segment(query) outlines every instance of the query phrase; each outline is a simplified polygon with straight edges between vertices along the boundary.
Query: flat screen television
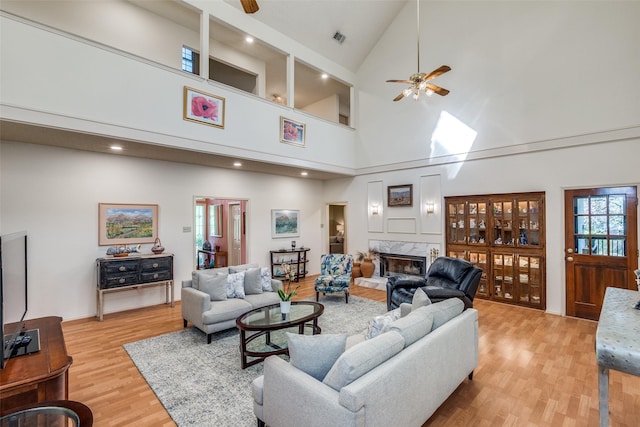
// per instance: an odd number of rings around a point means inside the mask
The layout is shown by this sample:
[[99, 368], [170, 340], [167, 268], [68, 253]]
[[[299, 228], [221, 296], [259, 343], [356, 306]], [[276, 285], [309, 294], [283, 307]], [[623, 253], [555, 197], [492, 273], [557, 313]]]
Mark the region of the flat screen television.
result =
[[2, 355], [0, 363], [0, 368], [4, 368], [9, 358], [39, 351], [40, 346], [39, 339], [39, 334], [37, 330], [25, 330], [25, 323], [28, 306], [28, 288], [27, 263], [28, 259], [27, 242], [27, 233], [23, 231], [0, 236], [0, 317], [2, 328]]

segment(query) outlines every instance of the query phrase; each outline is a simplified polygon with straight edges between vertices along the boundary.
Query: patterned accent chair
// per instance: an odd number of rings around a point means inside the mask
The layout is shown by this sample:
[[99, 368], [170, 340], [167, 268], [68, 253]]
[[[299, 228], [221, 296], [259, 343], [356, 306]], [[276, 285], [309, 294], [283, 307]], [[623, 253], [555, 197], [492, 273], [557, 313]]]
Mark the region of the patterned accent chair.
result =
[[321, 263], [320, 276], [315, 279], [316, 302], [318, 301], [320, 291], [324, 294], [329, 293], [344, 292], [346, 303], [348, 303], [353, 261], [352, 255], [346, 254], [323, 254], [321, 258]]

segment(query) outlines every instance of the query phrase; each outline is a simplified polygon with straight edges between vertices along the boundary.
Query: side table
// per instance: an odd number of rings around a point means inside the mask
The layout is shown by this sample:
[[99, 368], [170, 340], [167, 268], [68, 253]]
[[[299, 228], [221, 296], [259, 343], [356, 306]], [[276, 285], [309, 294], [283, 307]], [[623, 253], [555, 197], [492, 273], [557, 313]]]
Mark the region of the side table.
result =
[[640, 377], [640, 310], [635, 309], [634, 306], [640, 298], [640, 292], [619, 288], [607, 287], [597, 329], [595, 343], [598, 368], [599, 410], [601, 427], [609, 427], [609, 370], [612, 369]]

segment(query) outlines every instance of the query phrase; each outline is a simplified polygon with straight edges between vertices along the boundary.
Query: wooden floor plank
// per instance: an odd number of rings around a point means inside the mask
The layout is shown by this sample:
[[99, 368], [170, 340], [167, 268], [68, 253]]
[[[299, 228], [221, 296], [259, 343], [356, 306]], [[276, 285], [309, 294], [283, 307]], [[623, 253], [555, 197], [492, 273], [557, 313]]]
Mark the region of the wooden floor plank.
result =
[[[551, 315], [535, 310], [475, 299], [475, 307], [479, 312], [479, 366], [475, 371], [473, 381], [466, 380], [424, 425], [429, 427], [488, 426], [533, 426], [598, 427], [597, 372], [594, 347], [597, 322]], [[68, 351], [73, 358], [70, 374], [70, 398], [85, 403], [92, 409], [96, 426], [171, 426], [175, 425], [123, 348], [123, 344], [183, 329], [179, 301], [175, 307], [161, 305], [105, 315], [104, 323], [94, 318], [62, 322]], [[612, 371], [610, 377], [610, 426], [615, 427], [634, 427], [640, 424], [640, 378]], [[386, 291], [351, 286], [351, 294], [379, 301], [386, 302]], [[296, 299], [314, 297], [313, 276], [302, 281]], [[394, 407], [401, 408], [403, 403], [399, 402]]]

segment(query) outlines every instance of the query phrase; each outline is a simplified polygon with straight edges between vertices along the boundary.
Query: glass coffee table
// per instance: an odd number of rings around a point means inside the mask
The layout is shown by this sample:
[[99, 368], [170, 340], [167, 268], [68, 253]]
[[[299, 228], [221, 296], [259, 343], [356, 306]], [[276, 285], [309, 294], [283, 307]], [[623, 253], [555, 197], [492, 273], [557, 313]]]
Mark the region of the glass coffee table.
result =
[[[320, 303], [308, 301], [295, 301], [291, 303], [290, 313], [282, 315], [279, 304], [270, 305], [252, 310], [237, 318], [236, 323], [237, 327], [240, 331], [240, 342], [241, 364], [243, 369], [263, 361], [267, 357], [273, 355], [288, 354], [287, 341], [285, 332], [296, 332], [304, 335], [306, 327], [313, 334], [321, 334], [321, 329], [318, 325], [318, 319], [324, 310], [324, 306]], [[249, 356], [253, 360], [248, 360]]]

